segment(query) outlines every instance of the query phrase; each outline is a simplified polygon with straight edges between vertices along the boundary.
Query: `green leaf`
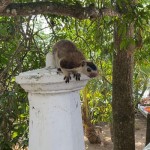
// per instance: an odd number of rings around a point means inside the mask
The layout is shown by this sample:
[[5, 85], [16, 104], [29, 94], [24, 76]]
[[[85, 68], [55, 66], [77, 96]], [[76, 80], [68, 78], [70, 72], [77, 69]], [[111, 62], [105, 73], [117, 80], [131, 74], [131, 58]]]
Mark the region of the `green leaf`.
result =
[[12, 138], [16, 138], [18, 136], [18, 132], [13, 132], [12, 137]]

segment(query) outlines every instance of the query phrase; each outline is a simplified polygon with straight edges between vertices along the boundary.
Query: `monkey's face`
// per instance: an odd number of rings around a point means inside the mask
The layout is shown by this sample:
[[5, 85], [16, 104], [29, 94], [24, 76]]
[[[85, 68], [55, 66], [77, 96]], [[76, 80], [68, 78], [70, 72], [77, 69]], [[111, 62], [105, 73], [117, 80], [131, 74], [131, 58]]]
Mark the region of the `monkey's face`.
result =
[[98, 76], [98, 71], [96, 66], [93, 62], [83, 61], [82, 64], [82, 73], [86, 75], [91, 78], [93, 78], [97, 76]]

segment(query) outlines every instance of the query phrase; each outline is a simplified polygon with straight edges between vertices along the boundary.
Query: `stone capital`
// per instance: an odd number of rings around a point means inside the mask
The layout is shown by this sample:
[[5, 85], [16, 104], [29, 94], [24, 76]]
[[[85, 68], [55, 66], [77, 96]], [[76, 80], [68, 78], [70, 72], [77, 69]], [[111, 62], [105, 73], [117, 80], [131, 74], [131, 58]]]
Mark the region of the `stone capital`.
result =
[[17, 76], [16, 77], [16, 82], [21, 85], [21, 86], [26, 92], [33, 93], [60, 93], [65, 92], [76, 91], [82, 89], [86, 84], [89, 78], [86, 76], [82, 74], [81, 77], [80, 81], [76, 81], [75, 78], [72, 77], [69, 83], [65, 83], [64, 78], [63, 80], [64, 76], [63, 74], [57, 74], [57, 70], [49, 67], [45, 68], [29, 71], [21, 73]]

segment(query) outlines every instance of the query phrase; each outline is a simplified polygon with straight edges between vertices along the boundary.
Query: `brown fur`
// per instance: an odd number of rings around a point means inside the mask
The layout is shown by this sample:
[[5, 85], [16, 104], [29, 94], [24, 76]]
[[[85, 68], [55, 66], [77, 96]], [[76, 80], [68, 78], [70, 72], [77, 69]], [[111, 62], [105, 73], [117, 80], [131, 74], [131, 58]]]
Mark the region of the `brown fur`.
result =
[[[54, 45], [53, 49], [53, 53], [55, 56], [56, 54], [58, 58], [61, 59], [62, 59], [62, 63], [60, 64], [64, 65], [61, 67], [69, 69], [75, 68], [80, 66], [83, 60], [85, 60], [85, 58], [81, 52], [77, 50], [76, 46], [75, 45], [75, 44], [70, 41], [66, 40], [62, 40], [58, 42]], [[69, 67], [65, 67], [65, 63], [67, 66]], [[70, 68], [69, 66], [70, 63]]]

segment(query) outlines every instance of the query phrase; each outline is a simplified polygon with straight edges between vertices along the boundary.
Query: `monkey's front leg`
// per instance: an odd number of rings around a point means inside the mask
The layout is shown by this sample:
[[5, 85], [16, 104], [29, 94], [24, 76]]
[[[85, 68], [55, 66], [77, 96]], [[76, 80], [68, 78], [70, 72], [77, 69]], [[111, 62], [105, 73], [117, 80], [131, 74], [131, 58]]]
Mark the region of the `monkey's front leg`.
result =
[[73, 76], [76, 80], [80, 80], [81, 74], [76, 72], [77, 73], [73, 73]]
[[66, 83], [69, 83], [70, 79], [71, 81], [71, 76], [69, 75], [70, 76], [65, 76], [64, 79]]
[[63, 69], [61, 69], [61, 70], [65, 76], [64, 77], [65, 82], [68, 83], [69, 83], [69, 82], [71, 79], [70, 73], [67, 71]]

